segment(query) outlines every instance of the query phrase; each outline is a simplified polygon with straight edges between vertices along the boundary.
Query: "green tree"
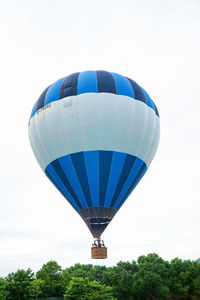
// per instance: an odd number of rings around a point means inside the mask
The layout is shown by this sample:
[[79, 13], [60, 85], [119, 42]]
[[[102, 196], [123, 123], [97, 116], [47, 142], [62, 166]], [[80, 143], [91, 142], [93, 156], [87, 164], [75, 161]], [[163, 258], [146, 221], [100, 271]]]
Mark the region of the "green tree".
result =
[[200, 299], [200, 275], [197, 276], [197, 277], [193, 279], [193, 289], [194, 287], [193, 294], [193, 299]]
[[184, 261], [178, 258], [176, 258], [171, 261], [170, 267], [169, 286], [171, 294], [173, 298], [189, 299], [196, 300], [196, 299], [200, 299], [200, 265], [199, 263], [195, 261], [185, 260]]
[[140, 256], [138, 259], [138, 270], [133, 276], [133, 280], [132, 291], [136, 298], [144, 299], [169, 299], [170, 294], [168, 286], [168, 279], [170, 267], [168, 262], [165, 261], [156, 254], [150, 254], [146, 256]]
[[133, 263], [127, 262], [120, 262], [114, 267], [108, 267], [106, 271], [103, 278], [104, 282], [105, 283], [113, 288], [113, 292], [115, 297], [119, 299], [123, 299], [130, 300], [134, 299], [132, 292], [133, 279], [133, 275], [137, 272], [137, 266], [135, 261], [131, 262]]
[[7, 285], [8, 285], [6, 280], [2, 278], [0, 278], [0, 299], [2, 300], [6, 300], [9, 293], [7, 289]]
[[92, 281], [93, 271], [92, 273], [93, 268], [93, 265], [91, 264], [83, 265], [79, 263], [78, 263], [73, 266], [67, 269], [69, 273], [71, 276], [72, 277], [80, 277], [84, 278], [88, 277], [90, 281], [91, 279]]
[[198, 299], [200, 299], [200, 263], [198, 261], [194, 261], [193, 264], [193, 268], [194, 270], [192, 284], [193, 282], [193, 296], [195, 300]]
[[64, 299], [67, 300], [78, 300], [76, 299], [83, 300], [113, 300], [115, 299], [112, 292], [112, 288], [108, 286], [104, 285], [102, 285], [98, 282], [94, 280], [95, 281], [89, 281], [89, 279], [87, 278], [77, 277], [73, 277], [66, 289], [66, 291], [64, 295]]
[[78, 263], [66, 269], [66, 270], [71, 277], [80, 277], [84, 278], [88, 277], [90, 281], [94, 280], [99, 281], [102, 283], [104, 283], [105, 279], [105, 274], [107, 270], [106, 266], [94, 266], [91, 264], [84, 265]]
[[106, 277], [105, 275], [107, 271], [107, 267], [106, 266], [102, 266], [96, 265], [95, 267], [94, 265], [90, 272], [89, 276], [88, 276], [91, 281], [94, 280], [95, 280], [101, 283], [102, 284], [107, 284]]
[[31, 296], [30, 291], [31, 282], [32, 282], [34, 278], [34, 274], [31, 269], [26, 270], [26, 271], [22, 269], [23, 270], [18, 270], [14, 273], [9, 273], [6, 279], [7, 281], [7, 288], [9, 292], [8, 299], [13, 300], [29, 300]]
[[61, 296], [63, 295], [62, 288], [62, 279], [61, 270], [62, 272], [61, 266], [58, 265], [56, 261], [50, 261], [45, 264], [44, 263], [42, 267], [36, 274], [37, 279], [40, 279], [44, 281], [44, 283], [42, 287], [42, 296], [49, 297], [57, 296]]
[[41, 296], [42, 292], [42, 288], [44, 284], [44, 281], [40, 279], [36, 279], [31, 282], [30, 291], [32, 292], [30, 292], [32, 296], [33, 296], [35, 300], [38, 300], [40, 294]]
[[67, 287], [70, 281], [71, 281], [72, 277], [68, 270], [69, 269], [64, 269], [61, 274], [61, 281], [62, 295], [63, 295], [66, 290], [66, 285]]
[[185, 278], [188, 277], [188, 274], [185, 274], [190, 270], [187, 270], [185, 269], [189, 267], [189, 264], [184, 264], [182, 260], [178, 258], [176, 258], [172, 260], [170, 264], [170, 270], [169, 283], [170, 293], [173, 298], [179, 298], [186, 299], [188, 295], [189, 289], [189, 287], [188, 280]]

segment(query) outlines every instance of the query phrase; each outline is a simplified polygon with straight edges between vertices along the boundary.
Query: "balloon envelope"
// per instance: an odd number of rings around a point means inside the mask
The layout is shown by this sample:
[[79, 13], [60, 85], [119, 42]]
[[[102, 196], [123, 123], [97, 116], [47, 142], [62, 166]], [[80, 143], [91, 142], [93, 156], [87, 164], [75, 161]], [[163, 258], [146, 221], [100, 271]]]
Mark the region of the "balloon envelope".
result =
[[158, 146], [160, 128], [159, 115], [155, 104], [145, 90], [132, 80], [119, 74], [102, 71], [84, 71], [86, 72], [75, 73], [60, 79], [45, 89], [33, 107], [29, 123], [29, 135], [32, 148], [38, 163], [51, 181], [84, 220], [94, 237], [99, 238], [103, 232], [145, 173], [151, 162]]

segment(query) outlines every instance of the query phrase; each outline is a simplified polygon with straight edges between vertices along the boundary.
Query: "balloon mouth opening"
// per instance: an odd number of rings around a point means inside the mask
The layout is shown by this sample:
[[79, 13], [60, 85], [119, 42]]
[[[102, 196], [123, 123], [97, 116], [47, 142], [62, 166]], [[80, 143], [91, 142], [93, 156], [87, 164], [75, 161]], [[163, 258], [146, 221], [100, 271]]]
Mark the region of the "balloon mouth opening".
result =
[[90, 221], [90, 225], [93, 233], [94, 232], [98, 232], [99, 234], [100, 237], [101, 235], [108, 225], [110, 223], [111, 219], [109, 218], [91, 218]]
[[91, 226], [98, 225], [98, 224], [103, 225], [108, 225], [111, 220], [110, 218], [91, 218], [90, 221]]
[[102, 234], [113, 218], [117, 211], [115, 208], [97, 207], [90, 207], [92, 208], [88, 208], [80, 210], [79, 213], [85, 222], [87, 226], [92, 234], [94, 238], [100, 238]]

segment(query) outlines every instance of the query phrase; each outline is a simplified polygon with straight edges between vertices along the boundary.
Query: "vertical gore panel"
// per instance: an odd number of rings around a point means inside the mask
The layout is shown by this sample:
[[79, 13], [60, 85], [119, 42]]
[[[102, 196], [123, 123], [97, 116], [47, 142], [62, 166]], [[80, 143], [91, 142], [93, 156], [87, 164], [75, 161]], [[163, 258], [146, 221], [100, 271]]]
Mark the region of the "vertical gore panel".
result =
[[118, 198], [119, 195], [126, 181], [126, 180], [130, 173], [133, 165], [136, 159], [137, 158], [131, 155], [127, 154], [124, 164], [116, 189], [110, 205], [112, 207], [113, 207]]
[[94, 207], [98, 207], [99, 203], [99, 152], [97, 151], [88, 151], [84, 152], [86, 167], [88, 178], [90, 189], [92, 200], [93, 205]]
[[90, 93], [97, 93], [97, 84], [96, 71], [84, 71], [86, 72], [81, 72], [78, 78], [77, 94]]
[[40, 109], [40, 108], [44, 106], [44, 102], [46, 94], [50, 86], [48, 87], [43, 91], [38, 100], [36, 104], [36, 111]]
[[131, 84], [133, 88], [135, 96], [135, 99], [139, 100], [147, 104], [147, 99], [146, 101], [145, 95], [142, 88], [134, 81], [132, 79], [128, 78], [127, 78]]
[[127, 198], [131, 192], [141, 179], [145, 173], [147, 169], [145, 163], [143, 163], [143, 164], [137, 175], [130, 186], [122, 200], [117, 207], [117, 209], [119, 209]]
[[115, 191], [122, 169], [124, 165], [125, 157], [126, 159], [126, 155], [125, 153], [113, 152], [113, 154], [111, 168], [110, 172], [109, 181], [107, 189], [105, 205], [107, 207], [109, 207]]
[[116, 88], [114, 79], [111, 73], [104, 71], [96, 71], [97, 77], [97, 82], [98, 92], [101, 93], [106, 92], [116, 94]]
[[155, 112], [158, 117], [159, 117], [159, 113], [157, 108], [155, 104], [146, 91], [143, 89], [143, 91], [145, 95], [147, 102], [148, 106], [152, 108]]
[[51, 163], [51, 164], [57, 174], [60, 178], [66, 188], [74, 200], [77, 204], [80, 209], [82, 209], [83, 208], [76, 194], [71, 185], [62, 168], [58, 160], [56, 160]]
[[[48, 165], [45, 171], [46, 174], [55, 186], [77, 211], [84, 209], [88, 210], [88, 206], [91, 209], [98, 207], [104, 209], [110, 208], [119, 209], [146, 172], [147, 168], [145, 163], [140, 159], [134, 156], [128, 154], [110, 151], [89, 151], [76, 153], [64, 156], [54, 161]], [[109, 215], [108, 211], [105, 212]]]
[[114, 77], [117, 93], [119, 95], [125, 95], [130, 97], [135, 98], [135, 97], [134, 93], [133, 88], [130, 82], [127, 78], [116, 73], [112, 73], [113, 77]]
[[78, 198], [83, 208], [87, 208], [88, 207], [83, 193], [82, 189], [80, 185], [79, 180], [77, 176], [76, 171], [72, 162], [70, 154], [66, 156], [64, 156], [58, 159], [61, 166], [70, 183]]
[[37, 102], [36, 102], [33, 107], [31, 114], [30, 119], [35, 115]]
[[128, 176], [124, 185], [114, 205], [114, 208], [117, 208], [119, 204], [123, 199], [132, 183], [138, 174], [143, 164], [143, 161], [141, 159], [137, 158], [136, 159], [132, 167], [131, 171]]
[[74, 200], [70, 193], [69, 192], [60, 178], [55, 171], [51, 164], [49, 164], [46, 169], [45, 172], [47, 176], [61, 193], [76, 210], [79, 211], [80, 209], [80, 208]]
[[104, 206], [105, 202], [106, 193], [108, 184], [111, 166], [113, 153], [112, 151], [99, 151], [99, 206]]
[[154, 105], [156, 114], [159, 118], [159, 113], [157, 108], [154, 102], [152, 101]]
[[71, 154], [71, 158], [77, 175], [85, 197], [88, 207], [92, 207], [92, 202], [88, 178], [85, 161], [83, 152], [81, 152], [77, 153]]
[[76, 95], [77, 95], [77, 89], [78, 77], [80, 73], [74, 73], [65, 78], [61, 85], [60, 89], [60, 93], [59, 98], [61, 99], [65, 97]]
[[147, 92], [143, 89], [143, 91], [145, 95], [147, 101], [147, 105], [153, 109], [155, 112], [155, 108], [153, 102]]
[[57, 81], [53, 84], [51, 86], [48, 90], [46, 94], [44, 102], [44, 106], [51, 102], [58, 100], [59, 100], [60, 90], [60, 86], [61, 88], [62, 83], [65, 79], [67, 77], [63, 77], [65, 78], [62, 78]]

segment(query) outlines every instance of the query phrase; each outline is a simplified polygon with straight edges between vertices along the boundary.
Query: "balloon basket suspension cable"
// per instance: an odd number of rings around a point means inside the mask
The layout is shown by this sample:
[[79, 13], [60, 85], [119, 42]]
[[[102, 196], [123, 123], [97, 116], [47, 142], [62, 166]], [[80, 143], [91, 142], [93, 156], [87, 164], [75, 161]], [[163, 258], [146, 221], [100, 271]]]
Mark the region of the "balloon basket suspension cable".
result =
[[97, 238], [95, 238], [91, 248], [91, 258], [94, 259], [106, 259], [107, 257], [107, 247], [105, 247], [104, 241], [99, 237]]

